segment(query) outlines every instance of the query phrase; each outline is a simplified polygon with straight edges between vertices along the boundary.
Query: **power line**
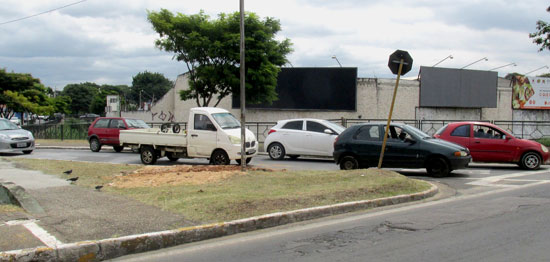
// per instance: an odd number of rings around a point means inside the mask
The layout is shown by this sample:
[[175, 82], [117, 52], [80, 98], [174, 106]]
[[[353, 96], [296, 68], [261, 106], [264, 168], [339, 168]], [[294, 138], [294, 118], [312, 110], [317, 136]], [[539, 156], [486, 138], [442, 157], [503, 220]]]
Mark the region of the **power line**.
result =
[[34, 17], [44, 14], [52, 12], [58, 10], [75, 5], [84, 2], [88, 0], [82, 0], [77, 2], [76, 2], [60, 7], [56, 8], [43, 12], [29, 16], [13, 20], [5, 22], [0, 23], [0, 25], [2, 25], [19, 21]]

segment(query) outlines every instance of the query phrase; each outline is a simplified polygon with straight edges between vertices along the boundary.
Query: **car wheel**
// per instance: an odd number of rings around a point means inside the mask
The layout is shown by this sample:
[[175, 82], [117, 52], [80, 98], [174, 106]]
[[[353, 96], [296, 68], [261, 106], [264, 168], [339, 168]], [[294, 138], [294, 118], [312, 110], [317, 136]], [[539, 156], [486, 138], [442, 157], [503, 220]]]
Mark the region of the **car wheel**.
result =
[[[250, 163], [252, 158], [247, 158], [246, 160], [246, 164], [249, 164]], [[237, 165], [241, 165], [241, 159], [236, 159], [236, 162], [239, 164]]]
[[124, 147], [122, 146], [113, 146], [114, 151], [117, 152], [121, 152], [122, 151]]
[[213, 152], [210, 160], [211, 164], [218, 165], [228, 165], [230, 162], [230, 160], [225, 151], [221, 150], [217, 150]]
[[176, 123], [176, 124], [173, 125], [172, 129], [173, 133], [178, 133], [182, 130], [181, 129], [180, 125]]
[[540, 169], [539, 168], [541, 164], [541, 158], [537, 153], [533, 152], [528, 152], [523, 155], [521, 159], [520, 166], [525, 169], [532, 170]]
[[350, 170], [357, 169], [359, 166], [358, 161], [352, 156], [344, 156], [340, 162], [340, 169], [343, 170]]
[[95, 152], [99, 152], [100, 151], [102, 146], [98, 139], [96, 138], [91, 138], [89, 142], [91, 151]]
[[299, 155], [289, 155], [289, 157], [293, 160], [295, 160], [299, 158], [301, 156]]
[[179, 158], [179, 157], [174, 156], [177, 154], [173, 153], [168, 153], [167, 156], [168, 159], [173, 162], [177, 161]]
[[23, 153], [26, 154], [31, 154], [33, 150], [24, 150]]
[[279, 143], [273, 143], [269, 145], [268, 149], [268, 153], [270, 158], [276, 160], [280, 160], [284, 159], [285, 154], [285, 150], [283, 146]]
[[157, 159], [157, 154], [152, 146], [146, 146], [141, 148], [140, 153], [142, 163], [146, 165], [152, 165], [156, 163]]
[[432, 176], [435, 177], [443, 177], [449, 175], [450, 171], [449, 166], [446, 160], [442, 158], [433, 158], [429, 160], [428, 161], [426, 167], [427, 173]]

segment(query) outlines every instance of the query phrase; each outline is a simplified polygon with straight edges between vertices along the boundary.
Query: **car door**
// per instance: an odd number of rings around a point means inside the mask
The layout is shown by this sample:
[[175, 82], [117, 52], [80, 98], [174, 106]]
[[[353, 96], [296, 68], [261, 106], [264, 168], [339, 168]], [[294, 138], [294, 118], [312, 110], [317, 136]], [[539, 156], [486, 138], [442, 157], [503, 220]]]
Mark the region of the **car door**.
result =
[[281, 139], [280, 137], [282, 143], [285, 148], [286, 154], [308, 154], [304, 147], [306, 138], [306, 131], [304, 131], [304, 120], [293, 120], [295, 121], [290, 121], [284, 124], [278, 132], [281, 132]]
[[381, 150], [382, 140], [382, 134], [380, 130], [380, 126], [375, 124], [368, 124], [359, 128], [353, 136], [352, 151], [357, 155], [360, 166], [365, 167], [375, 167], [378, 165], [378, 161]]
[[109, 126], [107, 130], [108, 143], [111, 144], [120, 144], [119, 140], [120, 130], [122, 129], [126, 129], [125, 122], [121, 119], [111, 119]]
[[217, 146], [217, 129], [212, 120], [207, 115], [203, 114], [195, 114], [194, 119], [193, 128], [188, 131], [188, 147], [189, 147], [191, 156], [195, 155], [198, 156], [210, 156], [212, 152]]
[[420, 159], [420, 155], [418, 151], [418, 145], [411, 135], [404, 129], [400, 127], [396, 126], [390, 126], [389, 131], [386, 147], [383, 160], [383, 166], [387, 167], [406, 168], [423, 167], [423, 160]]
[[516, 146], [511, 139], [507, 139], [505, 133], [488, 125], [473, 125], [474, 133], [470, 140], [469, 148], [473, 159], [473, 161], [486, 162], [503, 162], [512, 161], [515, 154]]
[[98, 137], [101, 144], [109, 143], [107, 142], [109, 141], [108, 134], [108, 130], [110, 119], [103, 118], [96, 121], [92, 129], [93, 130], [93, 134], [97, 136]]
[[[330, 128], [318, 122], [310, 120], [306, 120], [306, 127], [304, 149], [307, 153], [307, 154], [323, 156], [332, 156], [334, 148], [334, 142], [337, 136], [337, 134]], [[330, 134], [324, 133], [328, 128], [332, 133]]]

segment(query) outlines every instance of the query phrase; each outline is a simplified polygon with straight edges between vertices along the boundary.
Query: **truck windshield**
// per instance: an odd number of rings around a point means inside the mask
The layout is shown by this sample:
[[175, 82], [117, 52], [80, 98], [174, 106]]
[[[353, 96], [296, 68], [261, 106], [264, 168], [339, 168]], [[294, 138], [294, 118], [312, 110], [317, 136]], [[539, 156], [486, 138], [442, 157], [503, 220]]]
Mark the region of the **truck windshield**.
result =
[[222, 129], [227, 129], [240, 128], [240, 123], [232, 114], [228, 113], [216, 113], [211, 115], [213, 116], [213, 117], [218, 124]]

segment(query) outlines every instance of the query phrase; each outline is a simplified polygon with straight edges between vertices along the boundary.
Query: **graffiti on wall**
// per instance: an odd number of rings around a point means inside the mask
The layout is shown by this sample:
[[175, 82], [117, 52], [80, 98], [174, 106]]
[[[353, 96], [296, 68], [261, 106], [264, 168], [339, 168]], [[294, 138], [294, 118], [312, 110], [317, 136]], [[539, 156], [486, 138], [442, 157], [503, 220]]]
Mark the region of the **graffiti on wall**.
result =
[[155, 121], [155, 117], [156, 118], [161, 121], [166, 122], [173, 122], [175, 118], [175, 115], [171, 112], [169, 110], [166, 114], [162, 109], [160, 113], [156, 112], [151, 112], [151, 120], [154, 121]]

